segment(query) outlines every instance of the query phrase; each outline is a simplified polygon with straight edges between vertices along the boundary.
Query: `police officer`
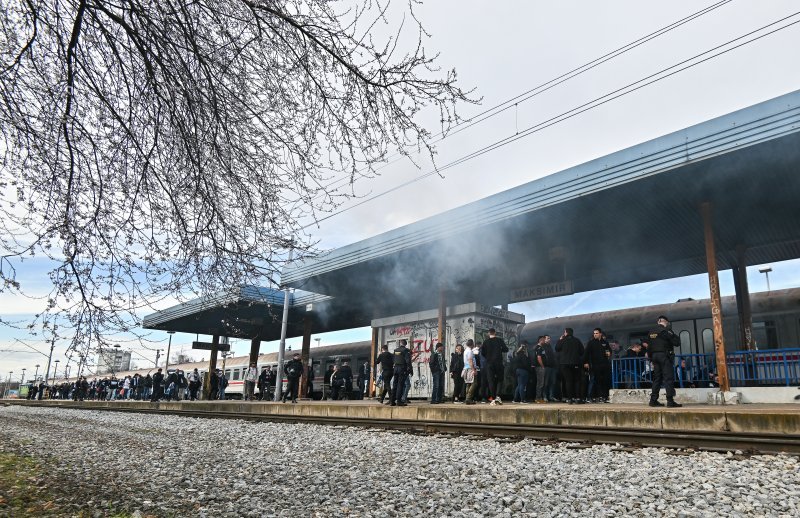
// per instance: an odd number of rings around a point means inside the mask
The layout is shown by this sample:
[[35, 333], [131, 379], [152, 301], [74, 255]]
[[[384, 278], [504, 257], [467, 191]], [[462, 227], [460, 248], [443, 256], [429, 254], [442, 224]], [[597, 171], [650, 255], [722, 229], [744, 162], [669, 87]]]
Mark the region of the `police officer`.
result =
[[391, 406], [406, 406], [406, 403], [402, 402], [402, 396], [408, 374], [410, 373], [412, 368], [411, 363], [411, 357], [409, 349], [406, 346], [408, 342], [404, 339], [399, 341], [399, 344], [393, 353], [393, 371], [394, 385], [391, 392], [390, 403]]
[[649, 331], [648, 335], [650, 342], [648, 353], [653, 365], [653, 376], [652, 389], [649, 406], [654, 407], [665, 406], [657, 400], [662, 384], [666, 391], [667, 407], [679, 407], [683, 406], [674, 401], [675, 392], [674, 385], [674, 348], [681, 346], [680, 338], [671, 330], [668, 318], [662, 315], [658, 317], [657, 327]]

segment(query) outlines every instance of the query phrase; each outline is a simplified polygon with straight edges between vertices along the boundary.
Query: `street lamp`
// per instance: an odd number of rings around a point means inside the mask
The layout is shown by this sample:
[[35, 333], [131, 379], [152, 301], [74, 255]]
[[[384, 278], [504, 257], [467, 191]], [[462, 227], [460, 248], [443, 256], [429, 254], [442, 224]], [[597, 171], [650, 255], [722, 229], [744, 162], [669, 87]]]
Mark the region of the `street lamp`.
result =
[[22, 385], [24, 384], [25, 374], [26, 368], [22, 368], [22, 375], [20, 383], [20, 385]]
[[55, 364], [53, 374], [53, 382], [55, 385], [56, 377], [58, 376], [56, 376], [58, 364], [60, 361], [59, 359], [55, 359], [53, 363]]
[[38, 378], [38, 370], [40, 366], [41, 365], [37, 364], [35, 365], [36, 369], [34, 377], [34, 382], [36, 382]]
[[321, 338], [315, 338], [314, 340], [317, 342], [316, 347], [319, 347], [320, 346]]
[[764, 274], [766, 275], [767, 291], [769, 292], [771, 291], [770, 286], [769, 277], [769, 273], [773, 271], [771, 267], [765, 267], [767, 268], [759, 269], [759, 272]]

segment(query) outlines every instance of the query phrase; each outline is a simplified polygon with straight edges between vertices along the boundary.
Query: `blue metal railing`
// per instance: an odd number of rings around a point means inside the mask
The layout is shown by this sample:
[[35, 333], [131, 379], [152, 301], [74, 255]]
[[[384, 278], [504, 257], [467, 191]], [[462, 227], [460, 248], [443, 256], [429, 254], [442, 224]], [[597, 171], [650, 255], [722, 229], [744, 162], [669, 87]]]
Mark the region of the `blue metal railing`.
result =
[[[737, 351], [726, 354], [728, 373], [731, 386], [793, 386], [800, 385], [800, 348], [750, 351]], [[716, 385], [712, 374], [716, 372], [716, 357], [712, 354], [675, 355], [675, 386], [679, 388], [705, 388]], [[646, 358], [616, 358], [612, 362], [612, 388], [650, 388], [652, 381], [652, 366]]]

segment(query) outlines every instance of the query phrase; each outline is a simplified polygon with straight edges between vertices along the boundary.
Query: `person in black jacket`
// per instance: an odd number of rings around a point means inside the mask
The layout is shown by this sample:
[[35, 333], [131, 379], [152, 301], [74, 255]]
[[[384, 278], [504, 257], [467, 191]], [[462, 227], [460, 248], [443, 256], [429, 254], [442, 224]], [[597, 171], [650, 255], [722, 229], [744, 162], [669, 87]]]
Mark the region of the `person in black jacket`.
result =
[[592, 338], [587, 343], [583, 357], [584, 367], [589, 370], [594, 382], [591, 386], [591, 393], [587, 394], [588, 398], [607, 403], [608, 401], [611, 382], [611, 351], [609, 343], [606, 341], [600, 328], [594, 328]]
[[412, 370], [410, 350], [406, 347], [407, 341], [402, 338], [393, 353], [393, 370], [394, 386], [393, 384], [390, 400], [390, 405], [393, 406], [399, 405], [404, 407], [407, 403], [402, 402], [402, 396], [408, 376]]
[[370, 366], [368, 362], [365, 362], [359, 366], [357, 378], [358, 393], [355, 398], [363, 401], [369, 380], [370, 372]]
[[461, 344], [457, 344], [454, 351], [451, 355], [451, 360], [449, 369], [450, 375], [453, 380], [453, 403], [463, 402], [465, 397], [465, 384], [462, 375], [464, 368], [464, 361], [463, 357], [464, 349]]
[[503, 372], [503, 354], [508, 352], [508, 348], [502, 338], [496, 337], [496, 331], [493, 327], [488, 330], [489, 337], [483, 343], [480, 350], [481, 355], [486, 359], [486, 365], [481, 364], [481, 369], [486, 371], [486, 376], [488, 395], [491, 404], [502, 404], [498, 391], [502, 380]]
[[441, 342], [437, 342], [434, 350], [429, 359], [429, 367], [431, 372], [432, 380], [431, 404], [439, 404], [443, 402], [444, 392], [445, 373], [447, 372], [444, 350], [444, 346]]
[[667, 407], [680, 407], [683, 406], [674, 401], [675, 392], [674, 383], [674, 349], [681, 346], [680, 338], [669, 328], [670, 323], [666, 316], [660, 316], [657, 321], [657, 327], [649, 331], [648, 336], [650, 340], [650, 344], [648, 352], [653, 366], [653, 378], [651, 395], [649, 405], [653, 407], [664, 406], [658, 400], [660, 389], [663, 384], [666, 391]]
[[299, 353], [295, 353], [292, 360], [286, 363], [285, 370], [288, 381], [287, 391], [283, 396], [282, 401], [284, 404], [291, 394], [291, 403], [297, 403], [299, 383], [303, 371], [303, 367]]
[[582, 342], [574, 336], [572, 328], [566, 328], [556, 345], [556, 351], [559, 357], [560, 369], [563, 380], [563, 396], [566, 402], [571, 403], [582, 403], [584, 400], [578, 397], [581, 392], [581, 371], [584, 348]]
[[388, 350], [388, 345], [382, 345], [381, 351], [376, 360], [376, 367], [380, 368], [382, 380], [382, 386], [379, 400], [382, 405], [387, 394], [388, 392], [391, 400], [391, 381], [393, 374], [393, 363], [394, 365], [393, 355]]
[[155, 402], [161, 400], [163, 397], [163, 381], [164, 377], [162, 373], [162, 369], [158, 368], [157, 372], [153, 375], [152, 379], [153, 385], [153, 391], [152, 395], [151, 402]]

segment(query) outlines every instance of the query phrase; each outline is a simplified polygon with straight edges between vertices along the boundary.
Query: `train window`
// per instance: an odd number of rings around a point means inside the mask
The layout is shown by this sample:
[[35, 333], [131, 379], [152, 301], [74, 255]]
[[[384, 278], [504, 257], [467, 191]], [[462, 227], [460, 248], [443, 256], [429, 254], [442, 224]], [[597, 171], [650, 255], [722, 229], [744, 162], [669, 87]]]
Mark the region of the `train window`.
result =
[[691, 354], [692, 352], [691, 336], [688, 330], [684, 330], [679, 333], [679, 337], [681, 341], [681, 347], [680, 345], [681, 354]]
[[238, 369], [234, 369], [233, 372], [233, 380], [239, 380], [240, 378], [240, 370]]
[[774, 321], [761, 321], [759, 322], [753, 321], [753, 337], [755, 345], [759, 349], [774, 349], [779, 347], [777, 333], [777, 329]]
[[231, 371], [230, 369], [226, 369], [225, 372], [225, 377], [229, 380], [231, 380]]
[[705, 354], [714, 353], [715, 349], [713, 331], [709, 328], [705, 328], [702, 332], [702, 336], [703, 350]]

